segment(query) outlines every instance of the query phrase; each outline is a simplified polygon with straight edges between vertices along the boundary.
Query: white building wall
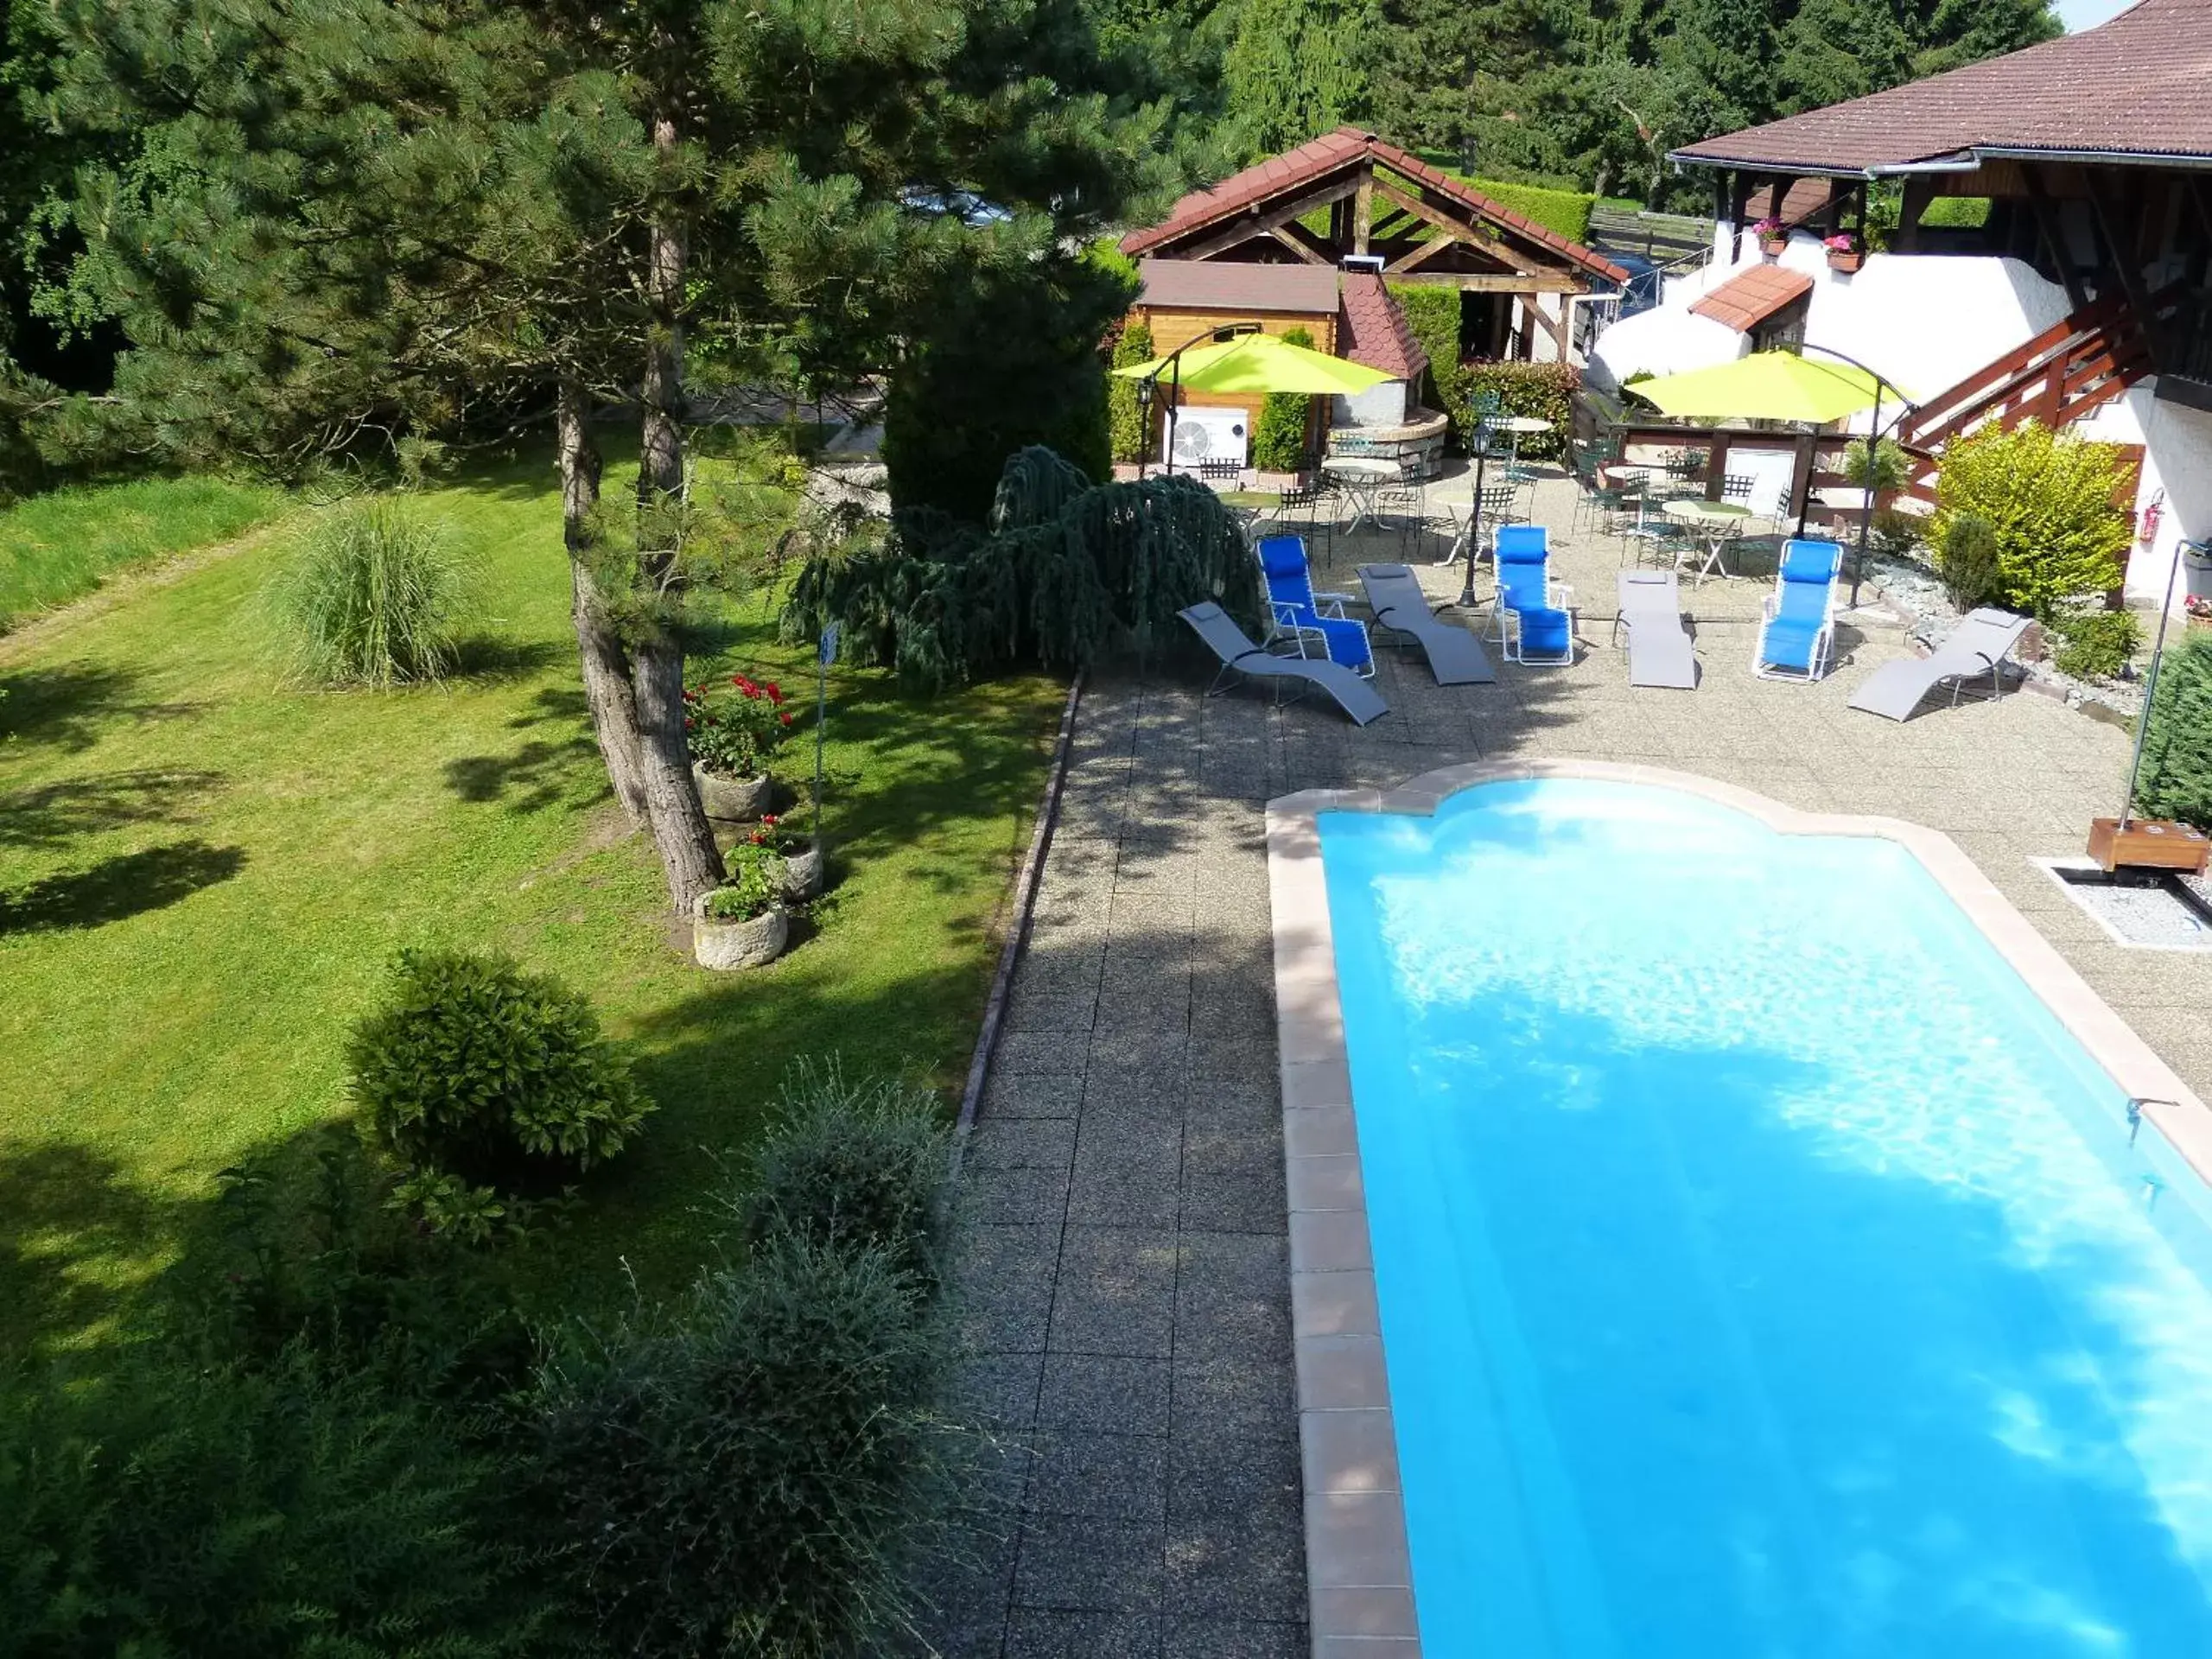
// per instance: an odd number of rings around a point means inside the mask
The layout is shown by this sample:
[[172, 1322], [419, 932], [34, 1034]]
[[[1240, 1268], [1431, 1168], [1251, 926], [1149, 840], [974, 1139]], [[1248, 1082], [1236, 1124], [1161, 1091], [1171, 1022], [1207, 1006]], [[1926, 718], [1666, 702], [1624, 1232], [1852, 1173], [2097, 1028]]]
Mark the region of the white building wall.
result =
[[[1994, 257], [1871, 253], [1855, 275], [1833, 271], [1819, 239], [1802, 232], [1793, 236], [1779, 263], [1812, 276], [1805, 339], [1857, 358], [1918, 399], [1934, 396], [2063, 319], [2070, 308], [2064, 289], [2018, 260]], [[2163, 594], [2182, 540], [2212, 540], [2212, 414], [2155, 397], [2154, 384], [2145, 382], [2076, 429], [2099, 440], [2144, 445], [2146, 455], [2136, 514], [2163, 492], [2161, 524], [2152, 543], [2139, 543], [2126, 569], [2129, 598], [2155, 605]], [[1749, 351], [1749, 338], [1688, 313], [1692, 302], [1765, 257], [1746, 232], [1742, 259], [1733, 259], [1733, 231], [1725, 224], [1716, 228], [1714, 261], [1700, 270], [1668, 281], [1662, 306], [1621, 321], [1602, 334], [1591, 353], [1591, 379], [1605, 390], [1637, 372], [1671, 373], [1731, 359]], [[2191, 588], [2212, 598], [2212, 573], [2185, 571], [2175, 602]], [[1872, 412], [1852, 423], [1864, 430]]]

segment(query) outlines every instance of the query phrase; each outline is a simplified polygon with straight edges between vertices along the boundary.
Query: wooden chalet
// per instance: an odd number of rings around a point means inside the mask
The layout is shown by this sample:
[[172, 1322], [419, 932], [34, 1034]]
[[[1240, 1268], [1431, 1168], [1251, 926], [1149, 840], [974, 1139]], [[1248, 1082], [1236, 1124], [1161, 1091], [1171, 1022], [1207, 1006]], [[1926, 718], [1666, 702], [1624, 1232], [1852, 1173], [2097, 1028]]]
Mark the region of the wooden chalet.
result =
[[1542, 226], [1368, 132], [1345, 126], [1180, 200], [1164, 223], [1127, 235], [1120, 245], [1130, 256], [1170, 263], [1302, 267], [1332, 275], [1341, 270], [1380, 276], [1389, 283], [1447, 286], [1460, 292], [1462, 352], [1475, 358], [1572, 359], [1571, 298], [1623, 284], [1629, 273], [1602, 256]]

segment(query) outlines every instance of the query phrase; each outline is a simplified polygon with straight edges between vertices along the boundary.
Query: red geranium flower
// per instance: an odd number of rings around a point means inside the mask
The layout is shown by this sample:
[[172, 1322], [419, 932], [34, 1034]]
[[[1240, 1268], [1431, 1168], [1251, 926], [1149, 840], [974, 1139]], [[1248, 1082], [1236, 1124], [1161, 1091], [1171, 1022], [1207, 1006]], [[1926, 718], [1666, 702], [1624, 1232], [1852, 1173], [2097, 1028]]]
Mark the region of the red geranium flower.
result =
[[788, 726], [792, 723], [792, 715], [788, 712], [784, 712], [779, 715], [779, 719], [782, 724]]

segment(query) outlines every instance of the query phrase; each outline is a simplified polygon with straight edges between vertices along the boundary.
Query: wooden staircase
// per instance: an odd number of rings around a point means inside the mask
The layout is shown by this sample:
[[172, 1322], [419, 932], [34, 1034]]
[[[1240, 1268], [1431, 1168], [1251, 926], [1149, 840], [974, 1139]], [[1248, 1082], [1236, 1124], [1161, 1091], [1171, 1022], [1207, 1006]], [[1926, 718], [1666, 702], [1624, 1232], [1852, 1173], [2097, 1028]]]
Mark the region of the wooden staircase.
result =
[[1941, 450], [1950, 440], [1991, 420], [2007, 431], [2031, 418], [2056, 431], [2082, 420], [2155, 371], [2150, 342], [2140, 317], [2118, 294], [2094, 300], [1913, 410], [1899, 425], [1896, 436], [1913, 461], [1913, 479], [1905, 493], [1929, 500]]

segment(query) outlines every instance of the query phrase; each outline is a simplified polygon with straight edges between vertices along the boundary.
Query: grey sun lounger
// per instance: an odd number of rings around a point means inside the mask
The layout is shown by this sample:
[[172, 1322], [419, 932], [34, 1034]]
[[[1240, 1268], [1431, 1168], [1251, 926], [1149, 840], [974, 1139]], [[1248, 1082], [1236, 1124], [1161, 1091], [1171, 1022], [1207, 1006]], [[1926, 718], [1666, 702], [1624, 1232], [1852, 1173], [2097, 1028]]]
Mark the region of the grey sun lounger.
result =
[[1953, 682], [1953, 706], [1968, 681], [1987, 674], [1993, 696], [2002, 695], [2001, 665], [2029, 626], [2030, 618], [1986, 607], [1968, 613], [1930, 656], [1923, 659], [1899, 659], [1881, 664], [1849, 699], [1848, 707], [1903, 722], [1910, 718], [1928, 695], [1946, 680]]
[[1206, 695], [1215, 696], [1233, 674], [1257, 680], [1298, 683], [1301, 692], [1309, 685], [1328, 693], [1357, 724], [1363, 726], [1388, 712], [1388, 705], [1367, 682], [1351, 670], [1325, 659], [1274, 654], [1253, 644], [1235, 620], [1217, 604], [1207, 601], [1179, 613], [1217, 658], [1222, 666]]
[[1676, 574], [1670, 570], [1621, 571], [1617, 577], [1618, 607], [1615, 633], [1624, 628], [1628, 635], [1629, 680], [1631, 686], [1694, 690], [1699, 677], [1692, 639], [1682, 621]]
[[1378, 627], [1411, 637], [1421, 645], [1437, 683], [1445, 685], [1496, 683], [1497, 674], [1476, 636], [1465, 627], [1439, 619], [1433, 614], [1411, 569], [1401, 563], [1374, 563], [1359, 566], [1357, 573]]

